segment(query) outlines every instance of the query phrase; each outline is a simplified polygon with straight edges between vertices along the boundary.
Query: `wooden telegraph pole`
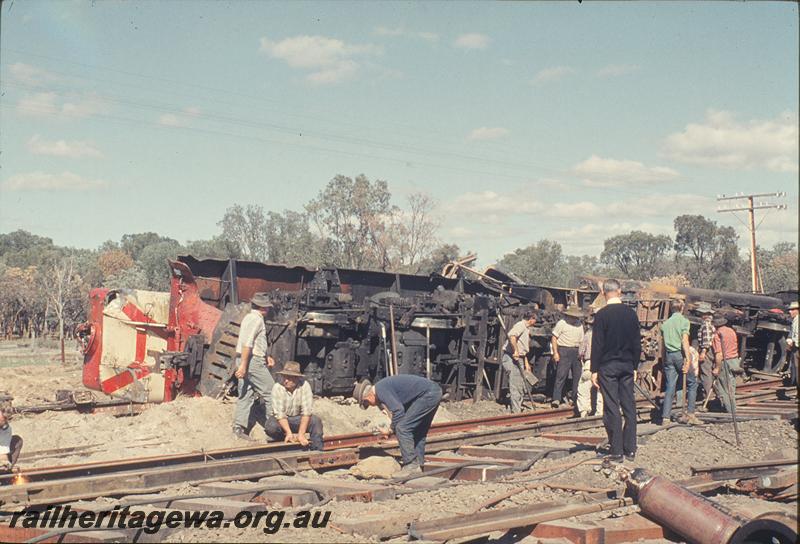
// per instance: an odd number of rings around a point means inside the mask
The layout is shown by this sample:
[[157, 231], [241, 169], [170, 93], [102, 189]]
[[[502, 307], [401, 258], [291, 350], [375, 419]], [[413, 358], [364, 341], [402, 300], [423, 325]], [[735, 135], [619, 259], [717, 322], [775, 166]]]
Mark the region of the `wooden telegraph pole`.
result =
[[748, 204], [744, 207], [728, 208], [723, 208], [716, 210], [721, 213], [726, 212], [748, 211], [748, 228], [750, 235], [751, 284], [753, 293], [759, 293], [763, 291], [762, 284], [759, 278], [759, 270], [757, 261], [756, 246], [756, 238], [755, 209], [786, 209], [786, 204], [774, 204], [770, 202], [760, 202], [756, 205], [754, 199], [762, 197], [781, 198], [786, 196], [786, 192], [778, 192], [774, 193], [742, 194], [743, 193], [728, 196], [723, 194], [717, 197], [717, 201], [746, 200]]

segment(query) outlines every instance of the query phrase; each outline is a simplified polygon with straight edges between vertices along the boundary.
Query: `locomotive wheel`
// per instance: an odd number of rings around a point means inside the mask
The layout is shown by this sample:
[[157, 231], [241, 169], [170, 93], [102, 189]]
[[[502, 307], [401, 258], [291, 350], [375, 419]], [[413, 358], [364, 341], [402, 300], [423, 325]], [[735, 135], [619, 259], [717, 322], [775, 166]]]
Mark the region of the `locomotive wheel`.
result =
[[249, 304], [241, 304], [237, 306], [227, 306], [221, 317], [213, 335], [211, 343], [203, 359], [202, 370], [198, 390], [202, 395], [214, 398], [223, 397], [230, 389], [229, 384], [234, 382], [236, 349], [241, 321], [248, 312], [250, 308]]

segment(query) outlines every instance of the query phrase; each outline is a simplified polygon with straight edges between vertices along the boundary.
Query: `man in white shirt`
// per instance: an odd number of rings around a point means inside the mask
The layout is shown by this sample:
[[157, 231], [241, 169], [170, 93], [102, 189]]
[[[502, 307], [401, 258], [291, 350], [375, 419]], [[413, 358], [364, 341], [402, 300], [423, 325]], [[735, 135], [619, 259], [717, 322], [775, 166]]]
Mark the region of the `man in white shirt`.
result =
[[16, 463], [22, 449], [23, 441], [21, 437], [13, 434], [11, 427], [4, 412], [0, 408], [0, 472], [9, 472]]
[[[320, 418], [312, 413], [313, 403], [313, 394], [310, 384], [305, 380], [298, 362], [290, 361], [285, 363], [283, 369], [277, 373], [283, 379], [273, 385], [271, 396], [272, 413], [267, 417], [264, 429], [267, 435], [274, 440], [283, 440], [288, 443], [296, 442], [305, 447], [309, 447], [313, 450], [322, 450], [324, 445], [323, 438], [323, 425]], [[310, 436], [310, 442], [306, 435], [307, 431]]]
[[[587, 328], [579, 350], [579, 357], [582, 367], [582, 372], [579, 383], [576, 404], [580, 417], [586, 417], [592, 412], [596, 415], [602, 416], [603, 412], [603, 399], [598, 387], [595, 387], [591, 380], [591, 371], [592, 327], [594, 320], [593, 315], [589, 315], [584, 322]], [[592, 401], [593, 393], [596, 400]]]
[[792, 384], [797, 385], [798, 381], [798, 356], [800, 353], [800, 303], [794, 301], [789, 304], [789, 313], [792, 318], [791, 332], [790, 336], [787, 340], [787, 345], [790, 351], [789, 358], [789, 369]]
[[518, 413], [522, 411], [522, 405], [525, 388], [523, 366], [526, 372], [530, 372], [530, 366], [527, 356], [530, 350], [530, 330], [536, 323], [535, 310], [526, 310], [522, 319], [515, 324], [507, 334], [508, 338], [503, 350], [502, 365], [504, 371], [508, 373], [509, 391], [512, 413]]
[[570, 397], [574, 407], [577, 403], [578, 386], [582, 372], [581, 363], [579, 357], [579, 349], [584, 337], [584, 329], [579, 319], [585, 314], [578, 308], [571, 307], [563, 312], [564, 318], [558, 321], [552, 332], [552, 360], [557, 365], [555, 381], [552, 399], [552, 407], [556, 408], [560, 405], [562, 398], [562, 391], [568, 376], [572, 375], [572, 389]]
[[269, 370], [274, 364], [274, 360], [266, 354], [266, 330], [264, 319], [272, 310], [271, 302], [266, 295], [260, 293], [253, 296], [251, 301], [252, 309], [242, 320], [236, 350], [237, 355], [235, 376], [238, 380], [238, 399], [234, 414], [233, 432], [235, 437], [245, 440], [251, 440], [249, 433], [254, 423], [253, 409], [258, 397], [264, 405], [263, 409], [270, 414], [270, 397], [274, 381]]

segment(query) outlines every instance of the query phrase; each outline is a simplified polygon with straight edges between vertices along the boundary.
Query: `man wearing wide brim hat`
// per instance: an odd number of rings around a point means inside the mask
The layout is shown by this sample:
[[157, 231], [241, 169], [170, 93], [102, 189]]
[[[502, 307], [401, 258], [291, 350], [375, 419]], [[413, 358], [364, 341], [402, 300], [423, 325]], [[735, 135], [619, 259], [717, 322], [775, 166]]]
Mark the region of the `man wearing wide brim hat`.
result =
[[440, 385], [425, 378], [415, 375], [403, 374], [383, 378], [373, 386], [368, 380], [363, 380], [355, 385], [353, 396], [363, 409], [381, 404], [391, 417], [391, 430], [384, 429], [380, 432], [386, 437], [395, 432], [400, 450], [403, 469], [395, 476], [401, 478], [422, 472], [425, 456], [426, 437], [438, 408], [442, 393]]
[[251, 440], [249, 434], [257, 417], [253, 414], [258, 397], [263, 405], [258, 408], [270, 413], [270, 395], [274, 382], [268, 367], [274, 366], [274, 360], [266, 354], [267, 349], [265, 319], [271, 312], [273, 308], [269, 298], [264, 293], [256, 293], [251, 300], [252, 309], [242, 319], [236, 348], [235, 377], [238, 381], [238, 398], [234, 414], [233, 432], [235, 437], [245, 440]]
[[577, 414], [577, 404], [578, 388], [582, 371], [582, 367], [579, 358], [579, 349], [584, 337], [584, 330], [580, 319], [586, 315], [581, 309], [573, 306], [566, 309], [562, 313], [565, 317], [557, 322], [552, 331], [551, 344], [553, 363], [557, 365], [551, 406], [556, 408], [560, 405], [562, 398], [562, 389], [571, 373], [572, 388], [570, 398]]
[[697, 332], [697, 344], [700, 366], [700, 380], [703, 391], [703, 399], [707, 398], [711, 395], [714, 378], [712, 371], [714, 366], [714, 360], [712, 348], [712, 344], [714, 335], [714, 327], [712, 322], [714, 310], [709, 303], [701, 302], [695, 309], [695, 313], [699, 315], [702, 320]]
[[562, 314], [572, 317], [580, 319], [587, 317], [587, 313], [580, 308], [575, 306], [569, 306], [568, 308], [562, 311]]
[[[274, 384], [271, 393], [271, 404], [272, 412], [267, 418], [264, 427], [266, 434], [274, 440], [283, 440], [288, 443], [298, 443], [313, 450], [322, 450], [324, 446], [323, 437], [323, 425], [319, 416], [313, 414], [313, 393], [310, 385], [305, 379], [298, 362], [288, 360], [277, 374], [281, 379]], [[306, 433], [310, 434], [310, 440], [306, 437]]]
[[798, 379], [798, 366], [800, 363], [800, 333], [799, 329], [800, 327], [800, 303], [794, 301], [789, 304], [789, 313], [792, 318], [791, 332], [790, 336], [787, 340], [787, 345], [789, 349], [789, 362], [791, 381], [793, 385], [797, 385]]
[[592, 383], [591, 376], [591, 357], [594, 315], [590, 313], [584, 321], [586, 329], [579, 351], [579, 359], [581, 363], [582, 371], [579, 382], [576, 405], [580, 417], [587, 417], [592, 411], [596, 415], [603, 416], [603, 397], [598, 388]]

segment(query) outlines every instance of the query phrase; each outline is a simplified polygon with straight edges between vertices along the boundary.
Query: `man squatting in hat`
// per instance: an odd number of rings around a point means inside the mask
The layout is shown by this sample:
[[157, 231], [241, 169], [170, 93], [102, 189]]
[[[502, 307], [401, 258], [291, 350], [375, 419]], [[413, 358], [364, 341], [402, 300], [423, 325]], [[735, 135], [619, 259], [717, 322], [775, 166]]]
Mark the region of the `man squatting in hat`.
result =
[[508, 374], [509, 392], [512, 413], [521, 413], [525, 387], [523, 370], [520, 365], [524, 365], [524, 370], [530, 373], [530, 364], [526, 356], [530, 350], [530, 329], [536, 324], [536, 315], [534, 310], [525, 310], [521, 320], [516, 323], [508, 332], [508, 339], [504, 347], [502, 361], [503, 370]]
[[[383, 378], [373, 386], [366, 380], [358, 383], [354, 391], [354, 396], [363, 409], [381, 404], [389, 414], [391, 421], [391, 429], [397, 437], [401, 453], [403, 468], [398, 476], [410, 475], [421, 471], [424, 465], [426, 437], [433, 420], [442, 396], [441, 388], [438, 384], [420, 376], [404, 374]], [[383, 429], [382, 434], [388, 437], [390, 431]]]
[[266, 329], [264, 319], [272, 311], [272, 306], [267, 296], [260, 293], [253, 296], [251, 302], [252, 310], [245, 315], [242, 321], [236, 348], [236, 367], [235, 376], [238, 380], [238, 399], [234, 414], [233, 432], [236, 437], [245, 440], [252, 440], [249, 435], [257, 419], [255, 407], [259, 396], [263, 405], [257, 407], [259, 411], [270, 413], [270, 396], [274, 381], [268, 367], [273, 367], [275, 363], [272, 357], [267, 355]]
[[301, 372], [299, 363], [293, 361], [285, 362], [283, 369], [277, 373], [282, 379], [275, 383], [271, 391], [271, 400], [272, 414], [268, 416], [264, 425], [265, 433], [274, 440], [283, 440], [288, 443], [297, 442], [305, 447], [309, 446], [309, 441], [306, 437], [306, 432], [310, 433], [310, 449], [322, 451], [324, 445], [323, 440], [323, 425], [321, 419], [316, 415], [312, 414], [313, 396], [310, 384], [305, 380]]
[[572, 386], [570, 400], [576, 411], [579, 381], [582, 373], [582, 369], [579, 357], [579, 349], [584, 337], [584, 330], [579, 318], [583, 315], [580, 309], [572, 307], [563, 312], [563, 318], [558, 321], [552, 331], [551, 345], [552, 349], [552, 360], [557, 366], [551, 406], [556, 408], [560, 405], [562, 398], [562, 393], [567, 377], [571, 375]]
[[4, 412], [0, 408], [0, 472], [7, 472], [11, 470], [16, 463], [22, 449], [23, 441], [21, 437], [13, 434], [10, 424]]

